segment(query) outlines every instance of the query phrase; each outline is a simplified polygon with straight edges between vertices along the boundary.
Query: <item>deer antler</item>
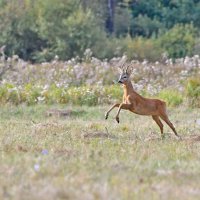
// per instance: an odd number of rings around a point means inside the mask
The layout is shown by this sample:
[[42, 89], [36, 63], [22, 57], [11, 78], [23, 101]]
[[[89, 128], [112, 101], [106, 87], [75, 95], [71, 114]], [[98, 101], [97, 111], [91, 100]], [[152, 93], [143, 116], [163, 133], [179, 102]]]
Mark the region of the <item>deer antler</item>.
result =
[[128, 73], [128, 68], [129, 70], [130, 65], [127, 65], [126, 70], [125, 68], [125, 73]]
[[126, 63], [127, 57], [125, 56], [123, 56], [120, 61], [118, 67], [121, 71], [124, 71], [124, 67]]
[[133, 72], [133, 66], [134, 68], [133, 63], [132, 61], [129, 65], [128, 63], [127, 66], [125, 70], [125, 73], [130, 74]]
[[125, 60], [124, 62], [121, 66], [122, 71], [124, 71], [125, 66], [126, 62]]

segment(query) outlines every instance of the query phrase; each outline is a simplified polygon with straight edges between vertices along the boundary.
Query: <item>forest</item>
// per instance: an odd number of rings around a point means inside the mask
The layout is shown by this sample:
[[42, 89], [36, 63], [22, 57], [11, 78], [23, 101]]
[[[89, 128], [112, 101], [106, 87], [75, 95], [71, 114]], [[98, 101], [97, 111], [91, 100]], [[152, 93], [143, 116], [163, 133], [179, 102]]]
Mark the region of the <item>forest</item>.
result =
[[33, 62], [45, 62], [53, 60], [55, 56], [62, 60], [67, 60], [73, 58], [83, 58], [86, 49], [90, 49], [95, 57], [102, 59], [108, 59], [125, 54], [131, 59], [143, 60], [147, 59], [151, 61], [160, 60], [164, 56], [170, 58], [178, 58], [188, 56], [192, 56], [200, 53], [200, 1], [198, 0], [113, 0], [34, 0], [0, 0], [0, 44], [6, 56], [18, 55], [21, 59]]

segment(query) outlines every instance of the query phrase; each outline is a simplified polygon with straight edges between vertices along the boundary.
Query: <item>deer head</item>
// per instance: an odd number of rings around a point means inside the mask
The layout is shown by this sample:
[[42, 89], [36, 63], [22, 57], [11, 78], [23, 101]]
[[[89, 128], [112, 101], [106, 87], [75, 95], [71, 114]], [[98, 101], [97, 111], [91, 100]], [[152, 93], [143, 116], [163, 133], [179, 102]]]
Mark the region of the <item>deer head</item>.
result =
[[124, 64], [120, 67], [121, 71], [120, 76], [118, 82], [118, 83], [122, 84], [126, 83], [129, 79], [131, 75], [132, 71], [132, 67], [131, 64], [127, 64], [123, 63]]

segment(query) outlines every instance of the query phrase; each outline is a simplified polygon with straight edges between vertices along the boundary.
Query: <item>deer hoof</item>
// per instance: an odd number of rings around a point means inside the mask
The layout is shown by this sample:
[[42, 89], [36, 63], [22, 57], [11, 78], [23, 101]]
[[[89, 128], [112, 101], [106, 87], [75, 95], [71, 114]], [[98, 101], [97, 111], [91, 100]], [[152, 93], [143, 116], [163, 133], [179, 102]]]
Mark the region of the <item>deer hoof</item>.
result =
[[116, 117], [116, 120], [119, 124], [119, 117]]
[[163, 132], [161, 135], [161, 139], [163, 140], [167, 137], [166, 136]]
[[181, 136], [177, 135], [177, 139], [180, 141], [182, 141], [183, 140]]
[[108, 114], [106, 113], [105, 118], [107, 121], [108, 117]]

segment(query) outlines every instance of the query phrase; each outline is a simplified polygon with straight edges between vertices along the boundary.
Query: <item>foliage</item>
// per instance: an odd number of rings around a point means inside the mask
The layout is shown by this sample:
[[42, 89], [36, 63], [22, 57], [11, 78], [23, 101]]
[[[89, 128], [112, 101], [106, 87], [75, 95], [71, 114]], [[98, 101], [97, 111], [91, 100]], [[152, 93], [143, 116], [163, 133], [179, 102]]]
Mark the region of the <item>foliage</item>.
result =
[[133, 18], [131, 30], [133, 35], [143, 35], [150, 36], [154, 34], [158, 34], [172, 28], [177, 24], [188, 24], [193, 23], [195, 27], [200, 27], [199, 20], [197, 20], [200, 15], [200, 2], [195, 0], [180, 0], [172, 1], [154, 0], [148, 1], [144, 0], [136, 1], [132, 0], [134, 1], [130, 1], [131, 9]]
[[31, 84], [28, 84], [23, 87], [18, 87], [11, 84], [6, 83], [6, 84], [0, 86], [0, 104], [4, 105], [8, 103], [16, 105], [23, 103], [25, 103], [28, 105], [34, 105], [38, 103], [53, 104], [64, 104], [83, 105], [94, 106], [100, 104], [108, 104], [118, 100], [118, 101], [122, 99], [122, 89], [118, 86], [109, 86], [101, 87], [97, 86], [89, 87], [91, 86], [73, 87], [68, 88], [64, 87], [58, 87], [55, 85], [51, 85], [48, 89], [44, 87], [39, 86], [35, 86]]
[[57, 55], [58, 55], [60, 59], [65, 60], [69, 58], [83, 55], [85, 49], [95, 47], [98, 42], [103, 40], [104, 34], [98, 25], [98, 21], [94, 17], [93, 13], [89, 10], [83, 10], [81, 6], [79, 6], [78, 1], [63, 0], [58, 2], [46, 0], [42, 1], [37, 0], [33, 2], [28, 0], [23, 0], [19, 5], [13, 6], [14, 2], [12, 1], [5, 4], [2, 11], [0, 14], [1, 21], [0, 26], [2, 30], [0, 37], [0, 45], [6, 45], [6, 54], [11, 55], [16, 54], [25, 60], [39, 61], [39, 62], [51, 60]]
[[154, 39], [149, 39], [142, 37], [137, 37], [133, 39], [129, 36], [127, 36], [127, 37], [121, 40], [121, 45], [123, 48], [123, 52], [127, 55], [129, 59], [134, 59], [142, 61], [146, 59], [148, 60], [155, 61], [159, 60], [160, 59], [162, 54], [162, 50], [159, 46], [158, 42]]
[[82, 1], [76, 0], [42, 0], [37, 0], [33, 1], [29, 0], [20, 0], [18, 4], [13, 0], [8, 1], [0, 0], [0, 46], [6, 45], [5, 52], [7, 56], [17, 55], [24, 60], [28, 60], [34, 62], [44, 62], [52, 60], [56, 57], [61, 60], [66, 60], [73, 57], [83, 57], [86, 49], [90, 48], [93, 52], [94, 56], [100, 58], [111, 58], [114, 56], [122, 56], [125, 52], [132, 58], [132, 51], [135, 49], [138, 58], [144, 59], [144, 55], [149, 60], [155, 60], [155, 57], [161, 57], [162, 51], [167, 51], [168, 55], [173, 58], [180, 57], [187, 55], [199, 54], [198, 47], [199, 40], [197, 33], [200, 29], [199, 19], [200, 7], [200, 2], [193, 0], [164, 1], [158, 0], [147, 1], [143, 0], [139, 1], [131, 0], [105, 0], [101, 1], [93, 0], [86, 0]]
[[31, 2], [33, 1], [28, 0], [24, 0], [20, 1], [20, 4], [16, 4], [15, 0], [10, 0], [12, 1], [7, 2], [1, 7], [0, 14], [0, 27], [1, 31], [0, 38], [0, 45], [6, 45], [6, 55], [10, 56], [14, 54], [18, 55], [22, 58], [26, 60], [30, 60], [34, 51], [38, 50], [38, 51], [42, 49], [46, 44], [46, 41], [39, 37], [39, 35], [37, 31], [37, 25], [35, 22], [36, 19], [34, 9], [34, 3]]
[[131, 22], [131, 15], [129, 10], [127, 9], [122, 9], [119, 7], [117, 7], [115, 12], [114, 25], [114, 32], [117, 37], [127, 37], [125, 36], [129, 33], [130, 29], [129, 26], [130, 28]]
[[[94, 106], [98, 105], [109, 104], [122, 101], [123, 89], [119, 85], [103, 86], [98, 86], [96, 85], [92, 86], [70, 87], [59, 87], [54, 84], [48, 88], [40, 86], [35, 86], [28, 84], [23, 87], [18, 87], [12, 84], [6, 84], [0, 86], [0, 104], [3, 105], [8, 103], [16, 105], [23, 103], [30, 105], [34, 105], [39, 103], [46, 104], [60, 104], [83, 105]], [[184, 97], [181, 93], [175, 90], [169, 89], [163, 89], [157, 94], [152, 95], [165, 101], [166, 101], [169, 106], [178, 106], [183, 103]], [[199, 82], [193, 79], [188, 82], [187, 88], [187, 97], [191, 100], [189, 105], [195, 106], [199, 106], [199, 95], [200, 97]], [[146, 91], [144, 96], [153, 96]]]
[[170, 89], [166, 90], [167, 89], [163, 90], [158, 94], [158, 97], [166, 101], [169, 106], [177, 106], [183, 103], [183, 97], [178, 91]]
[[[22, 60], [15, 56], [5, 59], [3, 55], [0, 58], [1, 62], [0, 63], [0, 103], [2, 104], [11, 103], [17, 105], [21, 103], [25, 103], [29, 105], [35, 104], [40, 102], [48, 104], [63, 104], [88, 105], [109, 104], [115, 101], [121, 101], [122, 95], [122, 89], [119, 84], [115, 84], [119, 76], [119, 72], [118, 68], [122, 58], [114, 58], [109, 61], [107, 60], [100, 60], [92, 56], [91, 50], [87, 49], [81, 62], [79, 59], [73, 59], [63, 62], [56, 59], [51, 62], [38, 64], [31, 64]], [[185, 87], [184, 83], [189, 77], [196, 76], [198, 77], [200, 73], [200, 67], [199, 69], [200, 60], [198, 55], [179, 59], [175, 59], [173, 64], [171, 59], [165, 60], [165, 63], [142, 61], [143, 62], [137, 60], [127, 61], [127, 63], [132, 63], [133, 69], [132, 77], [131, 77], [134, 89], [139, 93], [145, 96], [157, 96], [159, 92], [168, 88], [177, 88], [177, 91], [183, 91]], [[180, 97], [178, 101], [176, 95], [167, 94], [166, 99], [172, 97], [176, 99], [168, 100], [170, 104], [175, 105], [181, 103]], [[12, 66], [6, 72], [2, 74], [3, 66]], [[138, 38], [138, 40], [143, 42], [143, 39]], [[147, 54], [152, 52], [145, 51], [145, 47], [144, 50]], [[135, 45], [135, 52], [138, 50]], [[126, 39], [134, 42], [130, 38]], [[166, 92], [162, 95], [166, 96]]]
[[[72, 57], [80, 56], [82, 57], [84, 52], [87, 48], [91, 48], [96, 45], [103, 36], [104, 33], [102, 32], [95, 21], [93, 14], [90, 10], [84, 10], [77, 5], [77, 1], [71, 2], [72, 1], [67, 1], [68, 6], [66, 6], [65, 1], [59, 3], [53, 0], [50, 5], [49, 2], [50, 1], [42, 2], [43, 7], [40, 7], [41, 11], [40, 18], [39, 17], [38, 22], [40, 29], [40, 34], [44, 39], [48, 41], [48, 46], [50, 46], [41, 53], [45, 56], [44, 51], [47, 53], [47, 57], [52, 59], [51, 55], [58, 55], [61, 60], [65, 60]], [[55, 18], [55, 13], [60, 13], [59, 16], [60, 20]], [[40, 51], [36, 56], [37, 60], [37, 55], [41, 57]], [[51, 23], [47, 22], [51, 21]]]
[[194, 46], [195, 46], [195, 39], [197, 32], [197, 30], [192, 26], [194, 25], [177, 25], [163, 35], [160, 39], [161, 45], [165, 50], [170, 58], [172, 58], [185, 57], [187, 54], [188, 56], [192, 55]]
[[197, 78], [191, 78], [187, 81], [186, 88], [186, 92], [189, 102], [189, 104], [193, 107], [198, 106], [196, 107], [200, 107], [200, 81], [199, 77], [195, 77]]
[[159, 32], [161, 27], [163, 26], [161, 22], [160, 22], [156, 19], [152, 19], [146, 15], [140, 15], [134, 20], [133, 20], [131, 25], [132, 27], [131, 32], [132, 30], [131, 34], [137, 36], [150, 37], [154, 35], [158, 35]]

